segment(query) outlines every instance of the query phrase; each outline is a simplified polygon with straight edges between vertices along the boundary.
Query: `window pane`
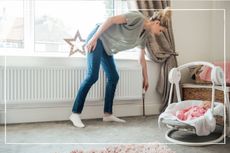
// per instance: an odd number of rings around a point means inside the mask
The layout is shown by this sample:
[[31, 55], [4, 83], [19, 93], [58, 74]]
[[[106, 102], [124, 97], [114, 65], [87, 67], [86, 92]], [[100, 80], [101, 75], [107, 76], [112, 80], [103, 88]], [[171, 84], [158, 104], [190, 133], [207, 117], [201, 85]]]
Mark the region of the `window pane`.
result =
[[78, 29], [79, 30], [83, 39], [85, 39], [96, 23], [100, 23], [109, 16], [113, 15], [113, 0], [97, 0], [99, 1], [91, 0], [86, 1], [82, 0], [51, 0], [47, 1], [41, 0], [36, 0], [35, 3], [35, 50], [41, 52], [69, 52], [70, 46], [62, 39], [67, 38], [73, 38]]
[[114, 0], [115, 10], [115, 14], [122, 14], [127, 12], [128, 10], [128, 6], [127, 2], [128, 4], [127, 0]]
[[5, 0], [6, 1], [2, 0], [4, 1], [0, 1], [0, 48], [23, 48], [24, 44], [24, 31], [23, 5], [23, 0], [9, 0], [11, 1]]

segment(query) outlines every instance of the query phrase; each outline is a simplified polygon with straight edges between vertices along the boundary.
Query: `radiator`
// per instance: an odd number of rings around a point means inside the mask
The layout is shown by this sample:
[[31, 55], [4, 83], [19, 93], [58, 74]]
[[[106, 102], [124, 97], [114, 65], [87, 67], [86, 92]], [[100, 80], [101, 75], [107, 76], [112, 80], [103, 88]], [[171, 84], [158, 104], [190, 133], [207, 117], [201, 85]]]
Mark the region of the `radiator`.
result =
[[[84, 79], [87, 70], [83, 67], [24, 67], [10, 66], [5, 69], [1, 66], [0, 73], [0, 84], [2, 87], [6, 86], [6, 96], [6, 100], [7, 104], [28, 103], [42, 103], [53, 102], [51, 103], [69, 102], [74, 100], [81, 83]], [[135, 69], [130, 69], [122, 68], [118, 70], [119, 72], [120, 78], [116, 92], [115, 96], [115, 100], [128, 100], [141, 99], [141, 91], [142, 83], [141, 70], [137, 68]], [[106, 77], [102, 70], [101, 70], [99, 74], [99, 79], [96, 84], [92, 86], [86, 100], [89, 101], [99, 101], [103, 99], [105, 91]], [[1, 103], [4, 98], [4, 88], [1, 88], [0, 95]], [[4, 80], [4, 76], [6, 77]]]

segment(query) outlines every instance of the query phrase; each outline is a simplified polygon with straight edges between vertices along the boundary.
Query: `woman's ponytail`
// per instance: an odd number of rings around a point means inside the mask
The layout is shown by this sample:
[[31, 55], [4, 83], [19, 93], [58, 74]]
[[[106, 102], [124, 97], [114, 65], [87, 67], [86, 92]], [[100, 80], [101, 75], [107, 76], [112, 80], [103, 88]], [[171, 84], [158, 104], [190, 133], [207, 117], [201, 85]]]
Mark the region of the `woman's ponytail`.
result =
[[171, 11], [170, 7], [166, 7], [166, 8], [159, 11], [159, 16], [162, 26], [167, 27], [168, 27], [168, 23], [171, 18]]
[[161, 9], [161, 10], [154, 12], [153, 16], [150, 18], [151, 21], [158, 20], [161, 22], [161, 26], [166, 27], [167, 29], [168, 25], [168, 21], [170, 20], [171, 16], [171, 8], [169, 7], [164, 8], [166, 9]]

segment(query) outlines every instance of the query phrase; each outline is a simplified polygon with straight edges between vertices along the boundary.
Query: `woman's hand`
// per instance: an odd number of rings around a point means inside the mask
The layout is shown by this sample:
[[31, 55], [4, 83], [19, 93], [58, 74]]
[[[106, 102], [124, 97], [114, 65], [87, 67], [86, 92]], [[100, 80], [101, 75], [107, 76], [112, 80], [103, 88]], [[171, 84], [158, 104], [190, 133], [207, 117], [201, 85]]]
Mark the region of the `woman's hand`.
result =
[[149, 84], [148, 79], [144, 78], [143, 81], [143, 85], [142, 87], [146, 92], [149, 86]]
[[122, 24], [127, 23], [126, 19], [125, 17], [121, 15], [117, 15], [117, 16], [110, 17], [102, 24], [100, 26], [97, 31], [94, 35], [88, 42], [85, 47], [86, 51], [90, 52], [95, 50], [98, 38], [99, 38], [102, 33], [108, 29], [114, 24]]
[[87, 52], [91, 52], [95, 50], [97, 43], [97, 38], [93, 37], [88, 41], [88, 42], [85, 47], [85, 48]]
[[143, 49], [142, 48], [139, 56], [139, 62], [141, 65], [142, 69], [142, 73], [143, 81], [142, 87], [146, 92], [149, 86], [148, 77], [147, 70], [147, 66], [145, 58], [145, 50]]

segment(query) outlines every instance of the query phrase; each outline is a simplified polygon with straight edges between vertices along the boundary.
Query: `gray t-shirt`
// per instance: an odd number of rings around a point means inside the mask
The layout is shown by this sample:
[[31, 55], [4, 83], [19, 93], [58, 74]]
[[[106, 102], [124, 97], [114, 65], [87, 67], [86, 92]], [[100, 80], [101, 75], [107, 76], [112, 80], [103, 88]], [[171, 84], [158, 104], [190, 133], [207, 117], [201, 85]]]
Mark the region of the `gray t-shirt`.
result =
[[102, 34], [99, 39], [102, 41], [104, 47], [107, 54], [110, 55], [129, 49], [136, 47], [145, 48], [147, 33], [146, 31], [143, 31], [144, 21], [145, 18], [144, 15], [137, 11], [132, 11], [122, 15], [126, 18], [127, 23], [123, 24], [115, 24], [113, 25], [108, 29], [104, 32]]

